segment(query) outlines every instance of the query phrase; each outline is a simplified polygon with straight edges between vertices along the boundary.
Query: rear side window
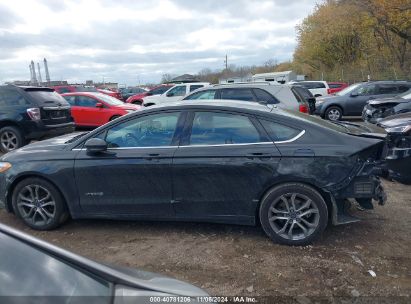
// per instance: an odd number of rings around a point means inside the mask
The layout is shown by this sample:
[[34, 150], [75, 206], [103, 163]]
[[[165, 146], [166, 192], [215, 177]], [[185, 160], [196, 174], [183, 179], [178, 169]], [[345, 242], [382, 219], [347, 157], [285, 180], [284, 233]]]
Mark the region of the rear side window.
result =
[[255, 88], [253, 91], [257, 99], [257, 101], [263, 101], [268, 103], [269, 104], [275, 104], [280, 102], [270, 94], [267, 92], [261, 89]]
[[401, 85], [398, 87], [399, 93], [403, 93], [409, 90], [410, 90], [411, 86], [411, 85], [407, 86], [408, 85]]
[[194, 91], [205, 86], [201, 85], [191, 85], [190, 88], [190, 92]]
[[243, 88], [229, 88], [225, 89], [222, 89], [220, 98], [222, 99], [231, 100], [252, 101], [256, 101], [252, 92], [251, 89]]
[[214, 112], [197, 112], [194, 117], [190, 139], [190, 145], [221, 145], [228, 144], [251, 143], [261, 142], [259, 133], [248, 117], [240, 115]]
[[393, 84], [380, 84], [378, 87], [378, 94], [394, 94], [398, 93], [397, 89], [397, 85]]
[[217, 90], [207, 90], [203, 91], [197, 92], [184, 98], [184, 100], [206, 100], [215, 99], [216, 91]]
[[297, 129], [293, 128], [274, 122], [266, 120], [260, 120], [260, 121], [272, 140], [276, 142], [289, 140], [293, 138], [299, 134], [302, 131]]
[[343, 85], [341, 84], [331, 83], [331, 85], [329, 82], [328, 86], [329, 84], [329, 88], [339, 88]]
[[67, 106], [68, 104], [64, 98], [56, 92], [55, 91], [39, 90], [26, 90], [26, 93], [31, 96], [30, 97], [34, 99], [39, 106], [53, 106], [58, 105]]
[[24, 99], [24, 97], [17, 92], [12, 90], [0, 90], [0, 106], [21, 106], [30, 105], [30, 103]]

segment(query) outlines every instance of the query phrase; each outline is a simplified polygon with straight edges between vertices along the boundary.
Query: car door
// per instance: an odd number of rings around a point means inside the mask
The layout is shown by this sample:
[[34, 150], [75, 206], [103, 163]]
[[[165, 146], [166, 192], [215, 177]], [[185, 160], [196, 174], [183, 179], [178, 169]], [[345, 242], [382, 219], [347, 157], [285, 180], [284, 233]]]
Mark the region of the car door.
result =
[[362, 86], [348, 96], [346, 97], [348, 98], [347, 103], [344, 114], [347, 116], [351, 115], [354, 116], [361, 116], [364, 108], [368, 101], [374, 99], [378, 96], [377, 90], [377, 86], [373, 83]]
[[238, 220], [253, 223], [257, 204], [262, 191], [270, 182], [276, 174], [278, 164], [280, 160], [280, 153], [261, 127], [254, 117], [239, 113], [222, 111], [199, 111], [191, 112], [186, 125], [181, 143], [175, 154], [173, 162], [173, 207], [178, 218], [225, 220]]
[[130, 216], [141, 215], [167, 217], [172, 216], [172, 208], [170, 203], [172, 198], [171, 162], [177, 146], [174, 142], [177, 135], [178, 126], [184, 117], [179, 111], [156, 113], [146, 115], [140, 115], [118, 123], [95, 136], [106, 140], [108, 147], [107, 152], [99, 154], [91, 154], [82, 148], [75, 160], [75, 176], [78, 187], [81, 208], [86, 212], [97, 214], [106, 214]]
[[100, 126], [99, 122], [100, 118], [99, 117], [99, 113], [101, 109], [96, 106], [99, 101], [89, 96], [77, 95], [76, 104], [76, 114], [78, 123], [75, 124], [86, 126]]

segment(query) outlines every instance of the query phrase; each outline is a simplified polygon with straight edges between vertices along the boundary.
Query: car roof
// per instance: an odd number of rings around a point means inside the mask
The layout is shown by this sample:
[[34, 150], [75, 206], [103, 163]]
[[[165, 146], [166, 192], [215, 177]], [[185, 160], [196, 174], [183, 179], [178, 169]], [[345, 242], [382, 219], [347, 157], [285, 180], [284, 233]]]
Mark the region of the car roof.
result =
[[145, 109], [161, 109], [165, 110], [170, 109], [180, 109], [178, 108], [186, 109], [201, 108], [221, 110], [237, 110], [251, 112], [258, 112], [265, 113], [270, 112], [275, 105], [272, 107], [262, 104], [255, 102], [244, 101], [236, 100], [230, 100], [215, 99], [211, 100], [194, 100], [196, 101], [187, 100], [154, 105]]

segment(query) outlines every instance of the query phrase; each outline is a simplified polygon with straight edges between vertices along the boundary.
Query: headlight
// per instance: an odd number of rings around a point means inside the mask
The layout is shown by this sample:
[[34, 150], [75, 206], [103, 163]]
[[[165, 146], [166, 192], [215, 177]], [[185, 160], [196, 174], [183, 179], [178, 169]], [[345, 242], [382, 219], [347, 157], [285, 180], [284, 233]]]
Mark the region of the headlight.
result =
[[406, 133], [411, 130], [411, 125], [407, 125], [405, 126], [401, 126], [397, 127], [387, 128], [385, 129], [387, 133]]
[[2, 173], [6, 171], [12, 167], [13, 166], [9, 163], [7, 162], [0, 162], [0, 173]]

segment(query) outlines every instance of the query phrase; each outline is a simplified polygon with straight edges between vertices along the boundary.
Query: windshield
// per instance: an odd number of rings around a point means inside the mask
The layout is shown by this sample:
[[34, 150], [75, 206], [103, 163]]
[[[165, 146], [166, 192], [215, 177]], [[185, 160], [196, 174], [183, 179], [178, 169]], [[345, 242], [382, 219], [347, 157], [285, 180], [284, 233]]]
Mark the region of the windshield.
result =
[[356, 83], [358, 84], [354, 84], [336, 93], [335, 95], [339, 96], [343, 96], [348, 94], [352, 92], [354, 90], [358, 88], [358, 87], [362, 85], [361, 83]]
[[101, 93], [102, 94], [95, 94], [96, 98], [97, 97], [106, 103], [113, 106], [123, 105], [125, 104], [121, 101], [115, 98], [105, 94]]

